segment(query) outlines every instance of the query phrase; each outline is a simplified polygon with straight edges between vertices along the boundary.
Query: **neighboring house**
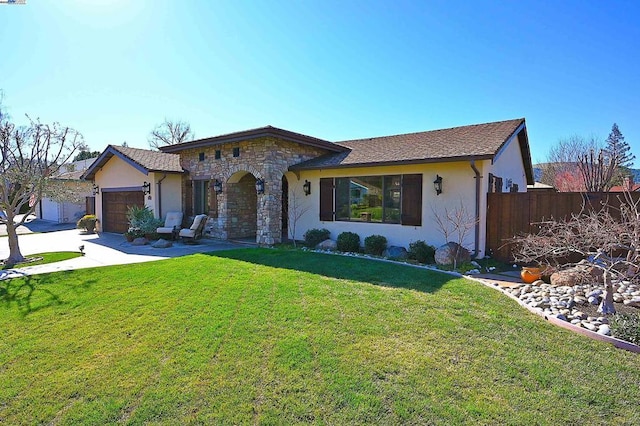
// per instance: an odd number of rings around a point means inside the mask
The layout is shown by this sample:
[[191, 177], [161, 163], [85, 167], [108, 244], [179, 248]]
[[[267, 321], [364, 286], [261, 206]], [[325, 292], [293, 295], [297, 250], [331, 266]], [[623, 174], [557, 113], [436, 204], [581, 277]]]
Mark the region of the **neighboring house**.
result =
[[156, 151], [109, 145], [81, 177], [93, 181], [96, 195], [96, 212], [103, 231], [122, 233], [128, 229], [126, 213], [129, 206], [150, 207], [157, 217], [163, 217], [167, 211], [182, 211], [181, 187], [183, 170], [178, 155], [161, 153]]
[[51, 177], [52, 183], [55, 187], [55, 192], [58, 196], [45, 197], [39, 202], [35, 209], [35, 213], [38, 218], [59, 223], [74, 223], [89, 211], [89, 214], [94, 207], [94, 201], [92, 191], [91, 183], [81, 179], [82, 175], [96, 158], [82, 160], [69, 163], [62, 166], [56, 175]]
[[610, 192], [626, 192], [624, 191], [632, 192], [636, 192], [640, 191], [640, 184], [634, 183], [634, 179], [633, 176], [628, 176], [623, 178], [623, 182], [622, 185], [615, 186], [611, 187]]
[[[431, 131], [334, 143], [270, 126], [161, 147], [162, 153], [142, 150], [162, 157], [164, 161], [178, 157], [182, 173], [181, 190], [174, 189], [183, 203], [172, 208], [182, 209], [187, 217], [200, 213], [209, 214], [208, 234], [221, 239], [254, 238], [260, 244], [273, 244], [292, 237], [286, 227], [296, 208], [303, 213], [296, 222], [296, 238], [300, 239], [307, 229], [328, 228], [333, 238], [343, 231], [357, 232], [362, 239], [373, 234], [385, 235], [390, 245], [406, 246], [420, 239], [437, 246], [446, 242], [433, 217], [463, 206], [472, 224], [467, 246], [478, 256], [484, 255], [486, 232], [487, 192], [525, 192], [528, 184], [534, 184], [525, 119], [512, 120]], [[139, 192], [143, 177], [149, 179], [144, 173], [126, 179], [125, 169], [134, 165], [117, 154], [124, 155], [120, 147], [109, 147], [85, 177], [96, 180], [102, 190], [105, 180], [115, 180], [114, 173], [123, 179], [120, 184]], [[105, 215], [110, 209], [102, 191], [104, 206], [96, 212]], [[170, 209], [150, 205], [159, 217]], [[116, 159], [120, 166], [108, 171], [107, 166]], [[441, 181], [442, 192], [437, 194], [434, 181]]]

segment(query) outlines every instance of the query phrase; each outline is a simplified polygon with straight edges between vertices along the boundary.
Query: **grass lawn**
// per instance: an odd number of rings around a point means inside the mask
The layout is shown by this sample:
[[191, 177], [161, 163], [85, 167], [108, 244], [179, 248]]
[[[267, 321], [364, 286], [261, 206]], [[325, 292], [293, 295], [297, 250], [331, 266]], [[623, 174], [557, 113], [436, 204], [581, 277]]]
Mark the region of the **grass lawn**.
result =
[[1, 269], [5, 270], [8, 269], [25, 267], [30, 266], [34, 266], [43, 264], [54, 263], [82, 256], [81, 252], [49, 252], [45, 253], [42, 253], [25, 256], [29, 259], [36, 258], [41, 258], [40, 260], [23, 262], [11, 266], [0, 264]]
[[640, 357], [549, 325], [504, 296], [477, 283], [426, 270], [363, 259], [275, 249], [250, 249], [195, 255], [158, 262], [58, 273], [0, 282], [0, 424], [202, 423], [209, 424], [609, 424], [640, 424]]

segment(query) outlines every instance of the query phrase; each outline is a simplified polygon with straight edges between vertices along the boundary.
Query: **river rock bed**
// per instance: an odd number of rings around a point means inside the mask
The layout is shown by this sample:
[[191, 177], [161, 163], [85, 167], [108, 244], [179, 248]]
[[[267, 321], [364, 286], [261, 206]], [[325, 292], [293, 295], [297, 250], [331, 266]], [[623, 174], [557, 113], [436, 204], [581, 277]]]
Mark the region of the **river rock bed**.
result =
[[[611, 335], [607, 317], [596, 312], [602, 299], [604, 291], [602, 284], [583, 284], [572, 286], [555, 286], [538, 280], [532, 284], [523, 284], [503, 288], [504, 291], [511, 294], [527, 305], [539, 311], [548, 316], [553, 316], [583, 328], [605, 335]], [[617, 312], [623, 311], [627, 312], [636, 311], [640, 308], [640, 284], [627, 281], [613, 282], [614, 293], [613, 297]]]

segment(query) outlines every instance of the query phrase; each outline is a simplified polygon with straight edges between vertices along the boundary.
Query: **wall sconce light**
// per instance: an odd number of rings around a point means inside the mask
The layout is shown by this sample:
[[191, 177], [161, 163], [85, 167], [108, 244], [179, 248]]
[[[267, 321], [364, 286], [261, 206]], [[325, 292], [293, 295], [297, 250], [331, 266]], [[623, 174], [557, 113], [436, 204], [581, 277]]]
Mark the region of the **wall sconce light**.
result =
[[223, 190], [222, 186], [222, 182], [221, 182], [217, 179], [216, 179], [213, 184], [212, 186], [216, 194], [221, 194]]
[[94, 184], [92, 190], [93, 190], [93, 194], [94, 196], [98, 194], [100, 190], [98, 185], [96, 184]]
[[143, 184], [142, 189], [143, 193], [146, 195], [150, 194], [151, 192], [151, 183], [145, 181]]
[[307, 180], [305, 180], [305, 182], [303, 185], [303, 189], [305, 196], [306, 196], [310, 195], [311, 191], [311, 185], [309, 181]]
[[263, 194], [265, 189], [265, 183], [263, 179], [257, 179], [255, 185], [257, 194]]
[[439, 195], [443, 192], [442, 189], [442, 185], [443, 179], [441, 176], [437, 175], [437, 176], [433, 183], [434, 183], [434, 187], [437, 195]]

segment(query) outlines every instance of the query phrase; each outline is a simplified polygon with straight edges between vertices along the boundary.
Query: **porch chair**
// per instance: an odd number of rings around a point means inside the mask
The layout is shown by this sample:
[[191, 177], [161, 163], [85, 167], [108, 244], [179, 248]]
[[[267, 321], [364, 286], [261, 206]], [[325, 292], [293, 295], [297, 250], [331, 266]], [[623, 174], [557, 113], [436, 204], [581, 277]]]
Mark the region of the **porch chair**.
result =
[[180, 230], [179, 235], [183, 240], [187, 239], [188, 240], [194, 241], [198, 239], [202, 236], [208, 217], [206, 214], [195, 215], [192, 225], [188, 228], [184, 228]]
[[171, 239], [175, 240], [177, 236], [181, 226], [183, 216], [183, 212], [168, 212], [165, 219], [164, 226], [157, 228], [156, 233], [161, 234], [171, 234]]

